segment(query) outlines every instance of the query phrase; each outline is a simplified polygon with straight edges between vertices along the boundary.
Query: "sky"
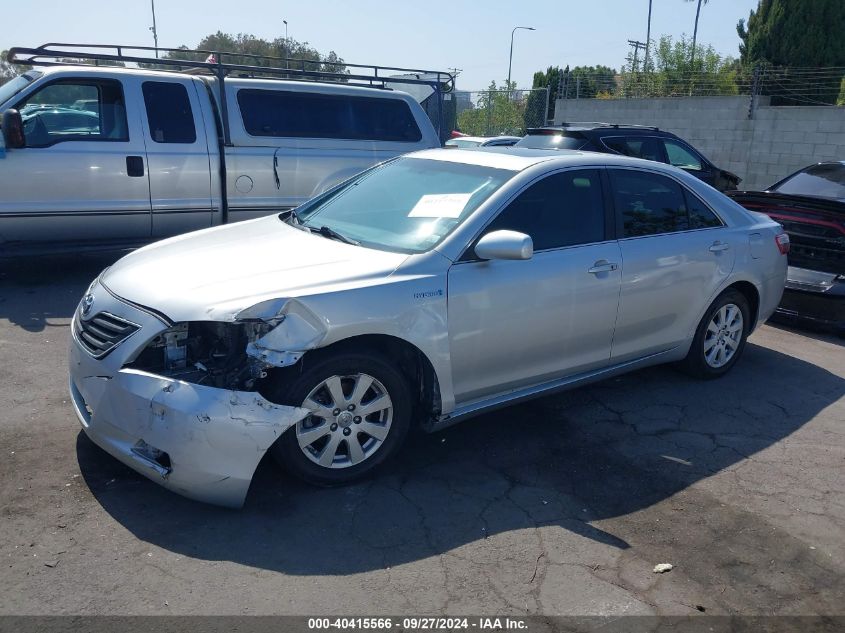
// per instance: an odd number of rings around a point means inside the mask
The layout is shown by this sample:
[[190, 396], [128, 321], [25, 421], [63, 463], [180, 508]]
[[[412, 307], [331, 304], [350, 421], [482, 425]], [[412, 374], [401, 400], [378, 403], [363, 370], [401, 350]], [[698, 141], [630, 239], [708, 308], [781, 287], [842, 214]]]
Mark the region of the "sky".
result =
[[[301, 0], [295, 3], [278, 0], [157, 0], [155, 8], [160, 47], [196, 46], [204, 35], [218, 31], [247, 33], [268, 39], [284, 36], [286, 19], [290, 38], [308, 42], [323, 54], [332, 49], [348, 62], [433, 70], [462, 69], [456, 85], [463, 90], [485, 89], [493, 78], [502, 83], [507, 76], [511, 30], [516, 26], [533, 26], [536, 31], [515, 31], [512, 77], [519, 87], [530, 87], [533, 73], [549, 66], [604, 65], [620, 68], [629, 52], [628, 39], [646, 39], [648, 0], [333, 0]], [[33, 46], [50, 41], [152, 45], [150, 0], [87, 0], [82, 4], [60, 0], [38, 0], [36, 13], [31, 2], [2, 1], [4, 18], [0, 26], [0, 49], [16, 46]], [[698, 39], [724, 55], [739, 56], [736, 23], [758, 5], [758, 0], [710, 0], [701, 10]], [[696, 3], [682, 0], [652, 0], [652, 40], [664, 35], [692, 34]]]

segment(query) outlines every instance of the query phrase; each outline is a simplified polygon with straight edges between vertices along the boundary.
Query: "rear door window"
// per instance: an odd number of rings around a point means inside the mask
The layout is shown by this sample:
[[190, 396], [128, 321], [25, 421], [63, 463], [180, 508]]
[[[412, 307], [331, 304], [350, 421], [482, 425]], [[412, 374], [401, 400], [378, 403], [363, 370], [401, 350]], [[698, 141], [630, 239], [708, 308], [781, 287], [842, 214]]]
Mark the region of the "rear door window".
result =
[[151, 138], [155, 143], [194, 143], [196, 139], [195, 121], [186, 87], [181, 83], [147, 81], [143, 83], [142, 89], [144, 98]]
[[654, 137], [606, 137], [602, 138], [602, 142], [611, 150], [622, 155], [660, 162], [666, 162], [664, 156], [661, 140]]
[[252, 136], [303, 138], [324, 138], [402, 142], [420, 142], [422, 134], [407, 103], [401, 99], [351, 96], [275, 90], [245, 89], [239, 91], [237, 97], [245, 129]]

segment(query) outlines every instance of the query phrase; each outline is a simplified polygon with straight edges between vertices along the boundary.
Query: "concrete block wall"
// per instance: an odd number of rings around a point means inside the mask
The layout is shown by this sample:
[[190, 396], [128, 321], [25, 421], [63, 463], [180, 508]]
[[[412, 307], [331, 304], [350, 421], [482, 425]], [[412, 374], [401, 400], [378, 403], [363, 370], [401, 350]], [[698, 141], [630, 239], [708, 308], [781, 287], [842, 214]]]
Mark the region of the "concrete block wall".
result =
[[689, 142], [718, 166], [738, 174], [743, 180], [741, 188], [762, 189], [795, 171], [812, 163], [828, 160], [845, 160], [845, 107], [800, 107], [770, 106], [767, 97], [760, 97], [752, 119], [748, 118], [749, 96], [734, 97], [707, 97], [603, 100], [599, 99], [561, 100], [556, 101], [554, 123], [559, 124], [565, 121], [595, 121], [656, 126], [676, 134]]

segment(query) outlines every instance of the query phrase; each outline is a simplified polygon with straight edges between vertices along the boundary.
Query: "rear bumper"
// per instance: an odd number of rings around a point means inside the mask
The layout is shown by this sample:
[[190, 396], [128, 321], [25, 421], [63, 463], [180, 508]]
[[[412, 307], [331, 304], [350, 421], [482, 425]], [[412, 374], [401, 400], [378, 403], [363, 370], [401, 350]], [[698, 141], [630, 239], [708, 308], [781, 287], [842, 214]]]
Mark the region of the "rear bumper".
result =
[[783, 297], [776, 311], [777, 316], [791, 320], [810, 323], [820, 326], [845, 331], [845, 280], [838, 280], [835, 275], [790, 266]]

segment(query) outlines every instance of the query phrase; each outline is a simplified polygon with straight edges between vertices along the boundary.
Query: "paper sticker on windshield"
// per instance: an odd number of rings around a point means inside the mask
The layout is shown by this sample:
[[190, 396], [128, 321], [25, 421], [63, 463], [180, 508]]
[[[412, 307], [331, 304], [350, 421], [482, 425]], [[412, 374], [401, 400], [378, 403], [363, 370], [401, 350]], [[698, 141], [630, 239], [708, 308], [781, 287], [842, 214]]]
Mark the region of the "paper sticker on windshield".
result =
[[414, 207], [408, 214], [408, 217], [453, 218], [458, 218], [463, 211], [472, 194], [470, 193], [453, 193], [451, 194], [433, 194], [423, 195]]

